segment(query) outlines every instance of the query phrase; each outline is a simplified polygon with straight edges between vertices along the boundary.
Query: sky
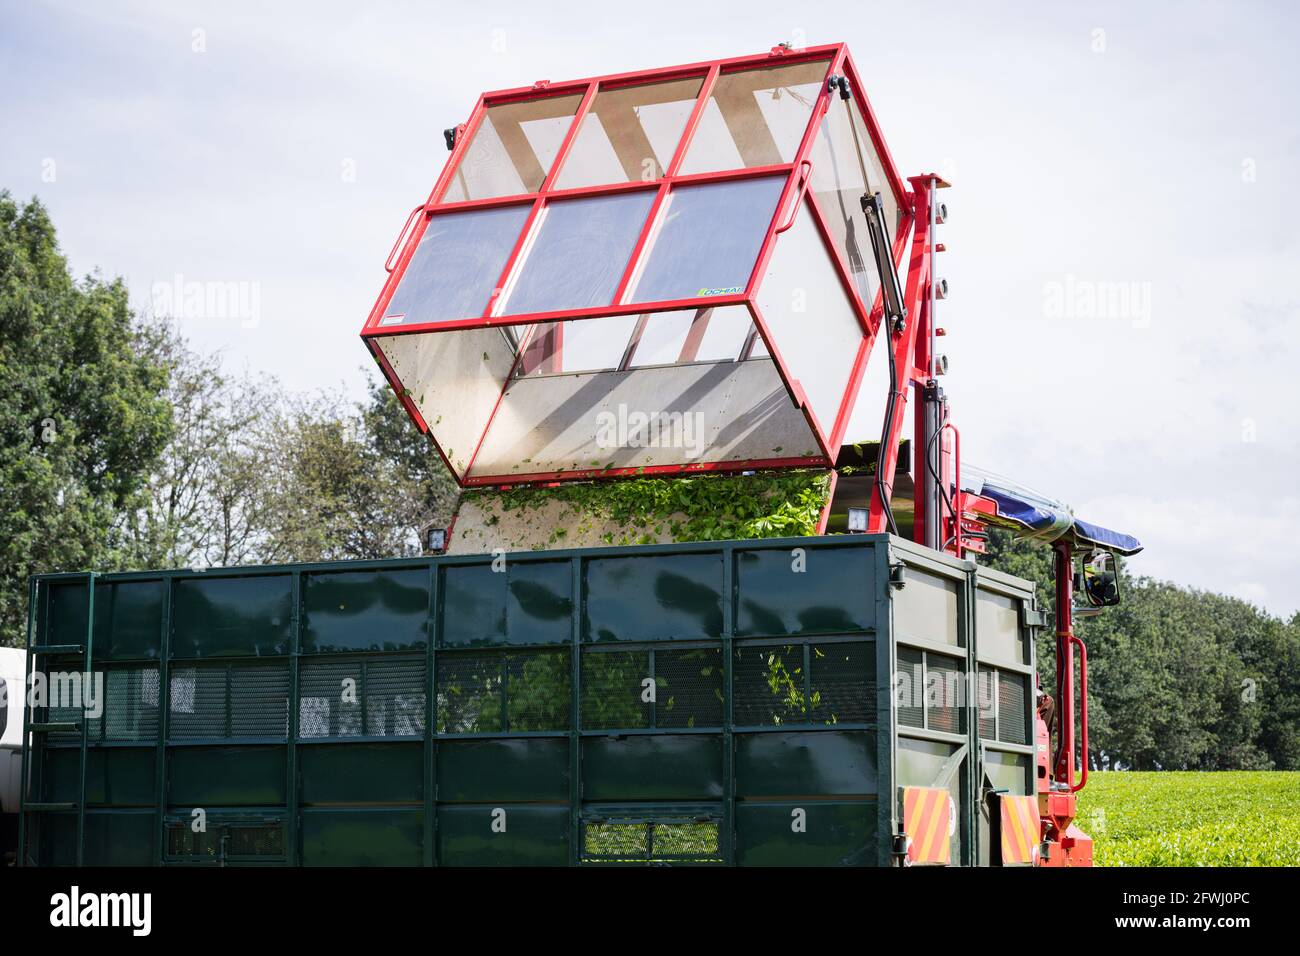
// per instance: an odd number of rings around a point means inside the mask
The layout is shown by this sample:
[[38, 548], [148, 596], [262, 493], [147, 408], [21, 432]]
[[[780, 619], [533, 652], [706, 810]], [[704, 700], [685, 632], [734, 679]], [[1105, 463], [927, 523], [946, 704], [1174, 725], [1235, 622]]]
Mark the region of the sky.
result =
[[[1292, 101], [1299, 86], [1300, 7], [1277, 3], [692, 3], [667, 0], [635, 6], [586, 3], [23, 2], [0, 0], [0, 189], [47, 204], [74, 272], [125, 277], [137, 308], [148, 311], [179, 282], [223, 283], [240, 297], [224, 318], [180, 314], [181, 329], [199, 348], [220, 351], [231, 370], [275, 373], [291, 389], [335, 388], [360, 396], [372, 371], [357, 334], [384, 281], [383, 261], [410, 209], [425, 199], [447, 156], [441, 130], [464, 121], [480, 91], [765, 51], [777, 43], [848, 42], [901, 175], [937, 172], [950, 182], [940, 270], [952, 292], [937, 310], [951, 369], [944, 381], [967, 460], [1070, 503], [1081, 517], [1137, 535], [1147, 548], [1128, 565], [1136, 573], [1238, 596], [1285, 617], [1300, 609], [1300, 490], [1295, 479], [1300, 458], [1300, 310], [1300, 124]], [[859, 398], [851, 431], [867, 438], [878, 433], [885, 392], [874, 369]]]

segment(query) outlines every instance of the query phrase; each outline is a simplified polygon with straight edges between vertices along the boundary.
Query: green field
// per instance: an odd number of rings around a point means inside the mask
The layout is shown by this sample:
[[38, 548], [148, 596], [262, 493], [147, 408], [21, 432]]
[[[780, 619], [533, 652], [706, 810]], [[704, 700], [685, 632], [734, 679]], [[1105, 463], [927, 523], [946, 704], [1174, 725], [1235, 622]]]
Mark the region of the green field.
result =
[[1090, 774], [1086, 788], [1081, 792], [1079, 826], [1094, 838], [1095, 866], [1300, 866], [1300, 772], [1111, 772]]

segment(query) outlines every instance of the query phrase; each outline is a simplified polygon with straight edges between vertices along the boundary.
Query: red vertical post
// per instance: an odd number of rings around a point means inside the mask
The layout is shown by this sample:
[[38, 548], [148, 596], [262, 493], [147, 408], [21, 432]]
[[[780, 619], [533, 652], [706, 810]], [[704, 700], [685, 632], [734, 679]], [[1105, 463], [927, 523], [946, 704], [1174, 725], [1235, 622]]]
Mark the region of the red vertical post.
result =
[[1058, 744], [1055, 765], [1055, 779], [1073, 789], [1075, 735], [1073, 660], [1072, 602], [1073, 576], [1072, 545], [1067, 541], [1059, 541], [1054, 545], [1056, 616], [1056, 659], [1057, 681]]

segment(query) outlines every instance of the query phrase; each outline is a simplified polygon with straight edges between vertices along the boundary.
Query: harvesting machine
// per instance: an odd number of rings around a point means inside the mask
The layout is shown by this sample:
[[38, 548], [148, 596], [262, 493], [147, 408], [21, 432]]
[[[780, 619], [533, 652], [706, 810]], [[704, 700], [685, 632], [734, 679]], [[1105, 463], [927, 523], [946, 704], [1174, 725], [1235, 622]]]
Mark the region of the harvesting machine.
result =
[[[900, 178], [846, 45], [834, 44], [484, 93], [465, 121], [444, 131], [450, 156], [429, 197], [412, 210], [385, 263], [389, 275], [360, 335], [403, 406], [464, 491], [455, 521], [430, 535], [426, 556], [379, 562], [39, 578], [34, 584], [29, 646], [47, 662], [104, 660], [110, 713], [96, 724], [73, 711], [29, 715], [34, 760], [28, 767], [24, 862], [505, 864], [620, 863], [1090, 865], [1091, 841], [1073, 823], [1087, 774], [1087, 653], [1071, 627], [1076, 592], [1091, 610], [1118, 601], [1116, 555], [1140, 551], [1136, 539], [1078, 520], [1062, 505], [963, 464], [944, 389], [937, 230], [947, 215], [936, 173]], [[691, 540], [681, 513], [583, 512], [572, 493], [630, 487], [758, 489], [773, 476], [805, 475], [820, 499], [807, 534], [751, 527], [745, 540]], [[993, 526], [1049, 541], [1055, 551], [1056, 689], [1037, 688], [1034, 635], [1048, 623], [1029, 583], [978, 564]], [[865, 443], [845, 441], [873, 351], [887, 374], [881, 433]], [[185, 827], [198, 805], [211, 823], [203, 835]], [[339, 680], [358, 688], [354, 700], [336, 700]]]

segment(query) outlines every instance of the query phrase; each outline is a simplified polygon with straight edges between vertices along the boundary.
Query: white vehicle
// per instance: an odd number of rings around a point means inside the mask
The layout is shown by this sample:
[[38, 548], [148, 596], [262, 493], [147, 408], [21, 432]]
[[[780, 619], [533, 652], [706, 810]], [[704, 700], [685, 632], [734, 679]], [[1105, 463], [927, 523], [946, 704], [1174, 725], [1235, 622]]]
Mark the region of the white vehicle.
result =
[[23, 710], [26, 652], [16, 648], [0, 648], [0, 856], [6, 864], [16, 850], [17, 840], [22, 748]]

